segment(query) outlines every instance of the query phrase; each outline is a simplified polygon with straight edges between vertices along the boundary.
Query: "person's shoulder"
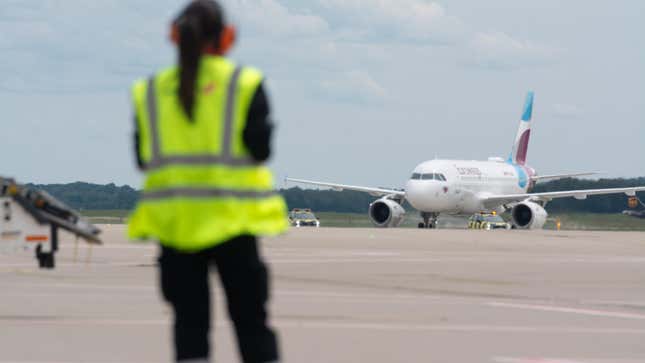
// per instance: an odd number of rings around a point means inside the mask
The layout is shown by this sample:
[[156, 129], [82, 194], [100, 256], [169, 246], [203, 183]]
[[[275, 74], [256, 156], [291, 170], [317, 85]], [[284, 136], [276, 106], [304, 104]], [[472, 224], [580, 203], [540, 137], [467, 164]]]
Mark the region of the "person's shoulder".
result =
[[142, 77], [134, 81], [131, 86], [131, 94], [134, 99], [141, 97], [145, 91], [148, 80], [148, 79]]
[[265, 77], [263, 73], [263, 72], [258, 69], [254, 68], [251, 68], [247, 71], [249, 75], [247, 77], [255, 84], [257, 84], [257, 86], [261, 86], [264, 82]]
[[264, 73], [260, 69], [253, 66], [245, 65], [240, 65], [241, 72], [240, 75], [240, 82], [245, 85], [255, 88], [262, 84], [264, 80]]
[[141, 77], [133, 81], [131, 85], [131, 89], [134, 91], [141, 88], [145, 86], [145, 85], [148, 81], [149, 78]]
[[148, 85], [151, 80], [153, 80], [157, 87], [164, 84], [169, 80], [173, 79], [176, 74], [177, 70], [177, 66], [168, 66], [146, 76], [138, 78], [132, 83], [131, 88], [131, 92], [134, 97], [139, 97], [144, 94], [147, 89]]
[[242, 67], [242, 71], [250, 76], [261, 79], [265, 77], [262, 71], [258, 68], [253, 66], [247, 65], [243, 65]]
[[163, 79], [170, 77], [175, 75], [177, 71], [177, 66], [168, 66], [163, 68], [162, 68], [157, 71], [146, 76], [141, 77], [137, 79], [132, 83], [132, 87], [139, 87], [148, 83], [152, 79], [156, 80]]

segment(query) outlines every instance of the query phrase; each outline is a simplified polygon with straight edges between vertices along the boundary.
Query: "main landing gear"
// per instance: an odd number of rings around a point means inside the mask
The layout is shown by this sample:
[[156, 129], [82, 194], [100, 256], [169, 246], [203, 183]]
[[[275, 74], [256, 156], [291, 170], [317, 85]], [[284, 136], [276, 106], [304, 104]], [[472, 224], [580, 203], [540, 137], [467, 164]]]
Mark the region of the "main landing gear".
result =
[[437, 227], [437, 222], [439, 214], [438, 213], [434, 213], [422, 212], [421, 215], [423, 222], [418, 223], [418, 228], [425, 229], [425, 228], [432, 229], [436, 229]]

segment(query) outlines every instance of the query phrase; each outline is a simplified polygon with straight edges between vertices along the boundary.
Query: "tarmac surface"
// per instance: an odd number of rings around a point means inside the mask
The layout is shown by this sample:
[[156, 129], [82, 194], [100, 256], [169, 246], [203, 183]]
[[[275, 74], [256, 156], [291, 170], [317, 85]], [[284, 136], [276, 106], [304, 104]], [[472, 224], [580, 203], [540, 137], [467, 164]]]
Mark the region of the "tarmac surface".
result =
[[[285, 236], [265, 240], [262, 247], [273, 274], [272, 323], [280, 333], [284, 362], [370, 362], [611, 363], [645, 362], [645, 233], [615, 232], [588, 232], [343, 229], [294, 229]], [[0, 363], [71, 362], [171, 362], [170, 313], [159, 297], [155, 264], [157, 248], [154, 244], [132, 244], [124, 239], [124, 226], [108, 225], [103, 227], [105, 245], [90, 249], [84, 244], [75, 249], [72, 237], [64, 236], [55, 271], [37, 270], [36, 261], [25, 255], [0, 255]], [[212, 338], [216, 362], [238, 362], [237, 351], [225, 311], [225, 303], [219, 290], [214, 290], [216, 311]]]

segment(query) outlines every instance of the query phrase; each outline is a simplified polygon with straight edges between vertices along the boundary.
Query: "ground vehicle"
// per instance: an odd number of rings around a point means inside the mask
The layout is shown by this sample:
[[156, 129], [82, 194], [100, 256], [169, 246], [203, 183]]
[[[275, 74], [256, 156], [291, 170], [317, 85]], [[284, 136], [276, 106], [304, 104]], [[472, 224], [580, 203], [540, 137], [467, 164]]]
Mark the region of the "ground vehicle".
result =
[[628, 205], [630, 209], [622, 211], [622, 214], [638, 218], [645, 219], [645, 203], [636, 196], [629, 197]]
[[16, 183], [14, 179], [0, 177], [0, 206], [2, 214], [0, 221], [0, 249], [11, 252], [15, 251], [28, 250], [34, 251], [40, 268], [53, 269], [55, 265], [55, 255], [59, 248], [59, 228], [68, 231], [91, 244], [102, 244], [99, 235], [101, 231], [83, 218], [75, 211], [44, 191], [35, 189]]
[[297, 227], [311, 226], [315, 227], [319, 227], [320, 223], [319, 221], [310, 209], [303, 209], [295, 208], [289, 213], [288, 217], [291, 225]]
[[484, 229], [488, 230], [495, 229], [510, 229], [512, 226], [496, 213], [477, 213], [469, 218], [468, 229]]

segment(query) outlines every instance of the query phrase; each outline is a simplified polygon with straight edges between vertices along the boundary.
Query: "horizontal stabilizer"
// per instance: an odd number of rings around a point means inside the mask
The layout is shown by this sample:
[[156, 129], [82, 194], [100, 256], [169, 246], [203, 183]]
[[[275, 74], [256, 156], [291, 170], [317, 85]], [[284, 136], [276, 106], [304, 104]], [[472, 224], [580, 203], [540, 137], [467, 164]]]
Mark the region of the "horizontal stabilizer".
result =
[[531, 177], [532, 180], [535, 181], [554, 180], [568, 178], [587, 176], [602, 174], [599, 172], [583, 172], [583, 173], [561, 174], [546, 175], [536, 176]]

